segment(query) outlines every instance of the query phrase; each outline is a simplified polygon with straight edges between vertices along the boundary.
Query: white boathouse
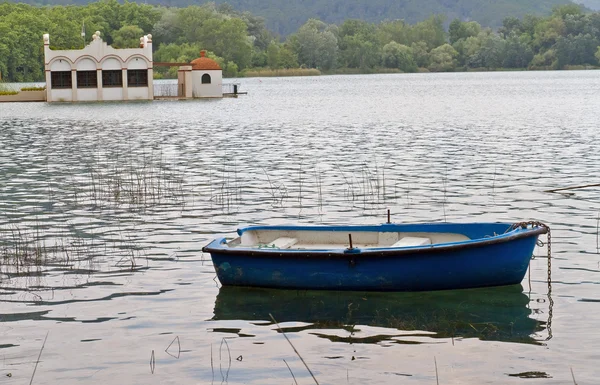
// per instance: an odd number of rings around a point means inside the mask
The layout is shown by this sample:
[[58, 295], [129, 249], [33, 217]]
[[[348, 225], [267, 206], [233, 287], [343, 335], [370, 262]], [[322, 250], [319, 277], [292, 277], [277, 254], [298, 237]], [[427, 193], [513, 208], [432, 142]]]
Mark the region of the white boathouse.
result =
[[149, 34], [140, 38], [140, 47], [129, 49], [115, 49], [102, 40], [100, 32], [96, 32], [88, 45], [80, 50], [50, 50], [50, 37], [47, 33], [43, 35], [44, 45], [46, 88], [46, 102], [71, 101], [102, 101], [125, 100], [153, 100], [154, 96], [153, 85], [153, 71], [152, 38]]
[[200, 57], [193, 60], [187, 65], [180, 66], [178, 70], [178, 97], [187, 99], [190, 98], [223, 98], [222, 70], [219, 64], [213, 59], [206, 57], [206, 51], [202, 50], [200, 53]]

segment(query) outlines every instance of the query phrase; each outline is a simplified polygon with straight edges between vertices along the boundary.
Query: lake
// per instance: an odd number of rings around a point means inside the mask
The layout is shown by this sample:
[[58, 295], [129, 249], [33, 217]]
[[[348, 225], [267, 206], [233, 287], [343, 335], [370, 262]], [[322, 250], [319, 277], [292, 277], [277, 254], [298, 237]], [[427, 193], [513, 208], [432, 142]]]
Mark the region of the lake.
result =
[[[600, 71], [564, 71], [333, 76], [241, 79], [241, 90], [249, 94], [220, 100], [74, 104], [0, 103], [0, 384], [26, 384], [35, 370], [34, 384], [114, 383], [127, 384], [309, 384], [315, 382], [285, 337], [293, 344], [320, 384], [495, 384], [538, 383], [542, 384], [597, 383], [600, 372], [600, 333], [596, 331], [600, 317], [600, 186], [549, 193], [551, 189], [600, 183]], [[552, 291], [548, 297], [546, 245], [538, 247], [522, 286], [424, 293], [358, 293], [222, 288], [202, 247], [217, 236], [233, 237], [238, 226], [277, 224], [375, 224], [384, 222], [389, 208], [394, 222], [540, 220], [552, 228]]]

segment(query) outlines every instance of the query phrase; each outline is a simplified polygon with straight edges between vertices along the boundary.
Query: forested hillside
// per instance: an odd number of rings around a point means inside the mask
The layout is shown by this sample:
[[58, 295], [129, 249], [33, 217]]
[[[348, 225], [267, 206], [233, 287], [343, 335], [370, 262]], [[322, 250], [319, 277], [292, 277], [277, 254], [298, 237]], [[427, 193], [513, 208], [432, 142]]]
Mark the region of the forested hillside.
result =
[[[219, 5], [228, 4], [238, 11], [248, 11], [254, 15], [264, 17], [268, 28], [275, 33], [285, 36], [295, 31], [310, 18], [316, 18], [328, 23], [339, 23], [348, 19], [358, 19], [370, 22], [401, 19], [411, 24], [425, 20], [432, 15], [444, 15], [448, 23], [455, 18], [468, 21], [478, 21], [482, 26], [499, 27], [505, 17], [521, 17], [526, 14], [544, 16], [549, 14], [554, 6], [571, 3], [571, 0], [137, 0], [138, 3], [161, 5], [173, 7], [184, 7], [214, 2]], [[25, 2], [33, 4], [85, 4], [91, 0], [26, 0]], [[596, 2], [600, 0], [578, 0], [589, 3]]]
[[[525, 15], [521, 18], [507, 17], [496, 31], [475, 22], [456, 19], [446, 24], [443, 16], [434, 15], [421, 22], [411, 24], [398, 19], [374, 23], [350, 18], [336, 25], [311, 18], [282, 41], [267, 29], [263, 19], [246, 12], [240, 13], [231, 8], [211, 4], [181, 8], [169, 8], [133, 3], [120, 3], [116, 0], [104, 0], [83, 6], [63, 6], [41, 7], [24, 4], [0, 3], [0, 73], [5, 81], [17, 82], [40, 81], [44, 80], [42, 35], [49, 32], [51, 49], [79, 49], [89, 42], [94, 31], [101, 31], [103, 40], [117, 48], [137, 47], [140, 36], [150, 32], [153, 36], [154, 60], [158, 62], [189, 62], [198, 57], [200, 49], [209, 50], [208, 55], [220, 63], [226, 77], [243, 76], [250, 71], [262, 74], [276, 73], [282, 68], [299, 74], [311, 68], [313, 72], [340, 73], [407, 72], [513, 69], [551, 69], [590, 68], [600, 65], [600, 13], [585, 13], [580, 6], [573, 4], [555, 8], [547, 17]], [[154, 72], [159, 76], [175, 76], [177, 68], [157, 67]], [[82, 39], [81, 33], [84, 24], [87, 40]]]
[[583, 5], [593, 10], [600, 10], [600, 0], [576, 0], [575, 2]]

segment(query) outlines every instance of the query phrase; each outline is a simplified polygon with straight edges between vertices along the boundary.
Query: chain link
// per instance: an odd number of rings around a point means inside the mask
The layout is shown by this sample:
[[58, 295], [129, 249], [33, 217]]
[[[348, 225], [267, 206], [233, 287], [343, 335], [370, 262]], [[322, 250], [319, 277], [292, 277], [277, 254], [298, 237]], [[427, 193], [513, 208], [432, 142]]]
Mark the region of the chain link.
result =
[[548, 290], [549, 310], [547, 324], [548, 335], [547, 340], [550, 340], [552, 337], [552, 319], [553, 307], [554, 303], [552, 297], [552, 284], [551, 273], [552, 269], [551, 260], [551, 234], [550, 227], [546, 226], [548, 232], [547, 233], [548, 257], [547, 255], [548, 263]]
[[552, 297], [552, 280], [551, 273], [552, 269], [551, 244], [551, 230], [549, 226], [541, 222], [535, 221], [531, 221], [527, 222], [521, 222], [513, 224], [506, 232], [519, 228], [525, 229], [530, 226], [535, 227], [540, 227], [546, 229], [547, 239], [547, 280], [548, 290], [547, 294], [549, 305], [547, 325], [548, 336], [545, 340], [550, 340], [552, 337], [552, 323], [553, 307], [554, 303]]

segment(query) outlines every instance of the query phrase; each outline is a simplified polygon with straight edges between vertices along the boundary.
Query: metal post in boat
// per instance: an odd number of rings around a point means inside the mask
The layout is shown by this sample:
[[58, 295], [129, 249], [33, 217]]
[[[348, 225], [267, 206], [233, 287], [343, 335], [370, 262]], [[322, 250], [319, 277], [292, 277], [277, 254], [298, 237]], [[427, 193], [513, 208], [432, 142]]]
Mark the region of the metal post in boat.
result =
[[390, 208], [389, 210], [388, 208], [387, 213], [387, 224], [390, 224], [391, 222]]
[[349, 238], [349, 245], [350, 245], [349, 249], [353, 249], [352, 238], [351, 234], [348, 234]]

